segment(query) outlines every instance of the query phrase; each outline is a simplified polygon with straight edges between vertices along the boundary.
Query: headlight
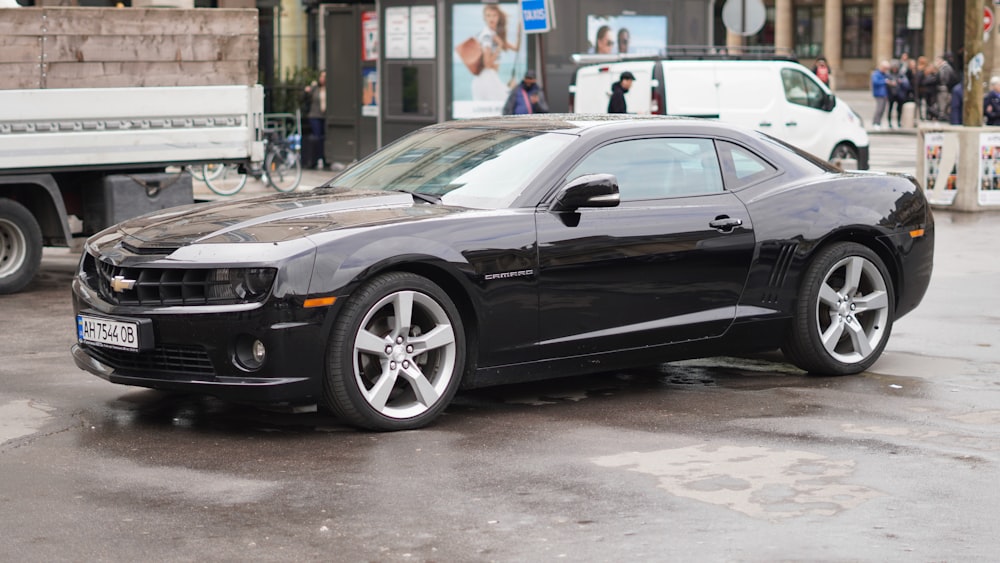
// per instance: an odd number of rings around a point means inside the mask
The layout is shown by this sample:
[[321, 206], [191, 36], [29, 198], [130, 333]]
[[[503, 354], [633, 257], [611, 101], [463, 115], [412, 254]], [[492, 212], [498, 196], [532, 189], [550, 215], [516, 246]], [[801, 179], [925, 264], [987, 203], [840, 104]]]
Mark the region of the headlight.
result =
[[250, 301], [259, 299], [269, 291], [276, 275], [276, 268], [224, 268], [211, 271], [212, 298], [231, 299], [240, 299]]

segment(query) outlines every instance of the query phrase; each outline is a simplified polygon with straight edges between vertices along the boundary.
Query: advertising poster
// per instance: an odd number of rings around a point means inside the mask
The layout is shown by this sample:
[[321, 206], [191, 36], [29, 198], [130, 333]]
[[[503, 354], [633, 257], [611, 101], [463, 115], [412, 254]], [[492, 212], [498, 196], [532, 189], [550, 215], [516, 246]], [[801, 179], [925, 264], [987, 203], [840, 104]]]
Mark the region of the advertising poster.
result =
[[379, 113], [378, 103], [377, 72], [376, 67], [362, 69], [363, 98], [362, 109], [362, 116], [371, 117], [378, 117]]
[[386, 50], [385, 57], [389, 59], [406, 59], [410, 57], [410, 7], [392, 7], [385, 10], [386, 21], [385, 36], [385, 46]]
[[924, 137], [925, 163], [924, 177], [926, 182], [925, 189], [928, 199], [931, 203], [943, 205], [953, 205], [956, 196], [957, 160], [958, 155], [957, 138], [948, 139], [944, 133], [929, 133]]
[[588, 15], [586, 35], [589, 44], [584, 47], [587, 53], [606, 54], [665, 55], [667, 51], [667, 37], [668, 21], [666, 16], [638, 15], [614, 15], [608, 16]]
[[504, 104], [511, 88], [519, 82], [527, 69], [527, 42], [522, 28], [518, 3], [477, 4], [457, 4], [452, 7], [452, 117], [459, 119], [501, 115]]
[[1000, 205], [1000, 133], [981, 133], [980, 138], [980, 154], [978, 202], [983, 205]]
[[367, 62], [376, 61], [378, 57], [378, 39], [379, 29], [377, 12], [373, 11], [365, 11], [362, 15], [362, 61]]

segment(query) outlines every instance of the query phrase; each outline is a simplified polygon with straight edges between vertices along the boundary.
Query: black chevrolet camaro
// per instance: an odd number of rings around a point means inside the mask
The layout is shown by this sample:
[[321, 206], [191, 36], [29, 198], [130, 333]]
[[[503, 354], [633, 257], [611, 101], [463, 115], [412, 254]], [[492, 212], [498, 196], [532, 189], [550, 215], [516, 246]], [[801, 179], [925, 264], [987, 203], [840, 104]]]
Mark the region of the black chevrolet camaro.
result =
[[791, 363], [813, 374], [853, 374], [871, 367], [886, 346], [894, 321], [920, 304], [932, 274], [934, 227], [931, 211], [921, 189], [910, 176], [860, 172], [844, 173], [763, 134], [697, 119], [564, 115], [538, 115], [444, 123], [424, 128], [380, 150], [312, 191], [173, 208], [130, 220], [95, 235], [87, 242], [72, 289], [79, 339], [72, 352], [78, 366], [114, 383], [210, 395], [237, 402], [325, 406], [347, 423], [369, 429], [394, 430], [425, 426], [442, 412], [458, 389], [647, 365], [688, 358], [780, 349]]

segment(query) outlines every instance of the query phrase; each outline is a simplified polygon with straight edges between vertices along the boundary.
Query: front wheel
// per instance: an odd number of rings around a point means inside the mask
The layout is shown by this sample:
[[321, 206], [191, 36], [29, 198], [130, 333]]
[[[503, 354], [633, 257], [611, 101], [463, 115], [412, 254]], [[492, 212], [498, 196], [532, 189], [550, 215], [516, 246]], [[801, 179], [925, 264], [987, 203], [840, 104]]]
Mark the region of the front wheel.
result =
[[837, 243], [821, 251], [807, 269], [801, 288], [792, 326], [781, 349], [791, 362], [808, 372], [824, 375], [841, 375], [858, 373], [870, 367], [882, 353], [890, 336], [894, 314], [894, 296], [890, 278], [880, 258], [870, 248], [854, 243]]
[[856, 170], [860, 169], [860, 158], [858, 149], [849, 143], [840, 143], [834, 148], [829, 161], [843, 170]]
[[397, 430], [414, 429], [427, 425], [443, 411], [457, 390], [465, 364], [466, 345], [463, 325], [458, 310], [443, 290], [428, 279], [410, 273], [396, 272], [378, 276], [364, 284], [346, 302], [331, 335], [324, 386], [325, 405], [345, 422], [359, 427], [376, 430]]
[[0, 294], [16, 293], [29, 284], [38, 271], [41, 261], [43, 240], [40, 228], [31, 212], [18, 202], [0, 197]]

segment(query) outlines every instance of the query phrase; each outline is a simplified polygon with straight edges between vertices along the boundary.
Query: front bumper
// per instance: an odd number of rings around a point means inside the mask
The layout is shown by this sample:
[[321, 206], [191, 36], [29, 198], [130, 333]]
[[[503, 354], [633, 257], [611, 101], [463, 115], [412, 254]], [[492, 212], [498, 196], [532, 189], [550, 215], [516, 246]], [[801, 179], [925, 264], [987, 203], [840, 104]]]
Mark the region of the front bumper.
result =
[[[89, 288], [74, 279], [73, 300], [74, 312], [125, 320], [149, 319], [152, 325], [153, 342], [141, 351], [121, 351], [78, 342], [71, 350], [76, 366], [113, 383], [170, 391], [209, 395], [235, 402], [300, 404], [316, 404], [322, 396], [327, 341], [326, 324], [332, 311], [328, 308], [306, 309], [294, 306], [285, 300], [267, 301], [251, 308], [243, 306], [204, 308], [173, 307], [161, 310], [147, 308], [116, 306], [105, 302]], [[265, 362], [254, 368], [246, 368], [245, 353], [247, 342], [262, 341], [266, 351]]]

